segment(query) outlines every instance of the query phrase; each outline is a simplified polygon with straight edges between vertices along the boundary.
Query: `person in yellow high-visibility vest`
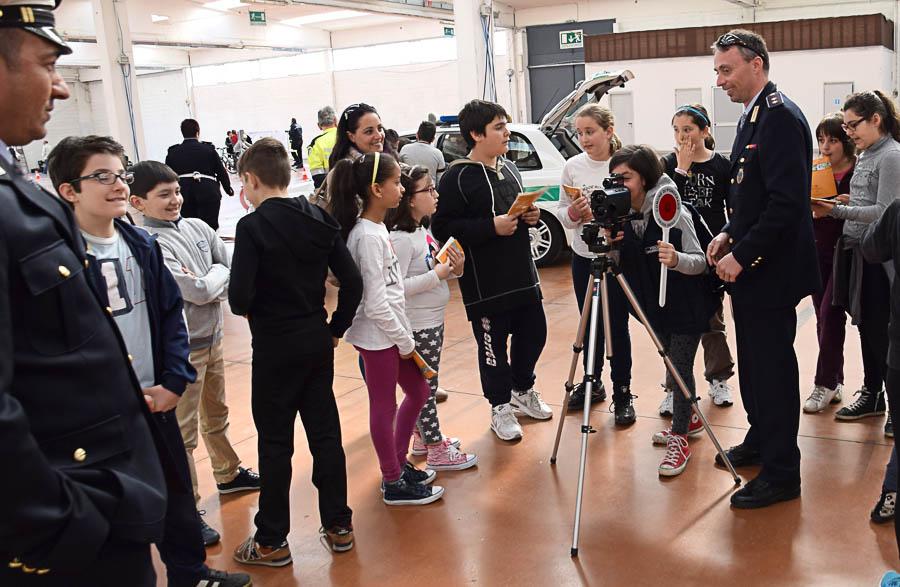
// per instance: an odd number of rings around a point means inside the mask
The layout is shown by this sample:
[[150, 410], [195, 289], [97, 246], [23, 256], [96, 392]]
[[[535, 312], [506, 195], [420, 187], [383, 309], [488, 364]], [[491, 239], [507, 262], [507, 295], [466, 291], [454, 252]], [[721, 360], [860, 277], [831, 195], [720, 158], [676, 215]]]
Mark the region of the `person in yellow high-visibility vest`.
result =
[[318, 128], [323, 131], [312, 140], [308, 149], [308, 161], [310, 172], [315, 188], [319, 188], [325, 180], [329, 170], [329, 158], [336, 142], [336, 114], [332, 106], [326, 106], [318, 111]]

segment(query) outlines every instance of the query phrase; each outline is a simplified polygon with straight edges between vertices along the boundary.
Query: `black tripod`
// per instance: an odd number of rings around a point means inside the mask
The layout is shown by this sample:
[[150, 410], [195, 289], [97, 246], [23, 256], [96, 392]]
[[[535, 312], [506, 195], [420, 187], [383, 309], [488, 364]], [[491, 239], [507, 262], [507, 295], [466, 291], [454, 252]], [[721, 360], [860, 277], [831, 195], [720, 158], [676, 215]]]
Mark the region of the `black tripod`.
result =
[[597, 314], [602, 302], [602, 316], [605, 340], [606, 357], [609, 361], [613, 355], [609, 310], [607, 275], [614, 275], [635, 313], [650, 336], [668, 371], [703, 423], [704, 428], [731, 474], [736, 485], [741, 485], [741, 480], [724, 452], [709, 423], [688, 390], [684, 381], [672, 362], [616, 262], [608, 254], [613, 249], [595, 226], [592, 231], [585, 230], [585, 239], [591, 251], [598, 255], [591, 261], [591, 278], [589, 282], [573, 349], [573, 355], [563, 401], [562, 410], [550, 463], [555, 466], [563, 427], [566, 417], [579, 355], [582, 351], [585, 329], [589, 331], [587, 363], [583, 385], [584, 401], [578, 484], [571, 556], [577, 556], [587, 452], [588, 435], [595, 431], [590, 424], [590, 406], [592, 391], [599, 383], [599, 377], [595, 375], [595, 352], [597, 340]]

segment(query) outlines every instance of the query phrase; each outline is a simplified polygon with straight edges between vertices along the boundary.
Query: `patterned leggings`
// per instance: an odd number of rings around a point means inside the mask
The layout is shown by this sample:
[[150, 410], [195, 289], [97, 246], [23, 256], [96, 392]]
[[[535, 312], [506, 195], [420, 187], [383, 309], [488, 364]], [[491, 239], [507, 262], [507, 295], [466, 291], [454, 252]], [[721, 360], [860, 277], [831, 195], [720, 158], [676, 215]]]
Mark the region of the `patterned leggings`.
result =
[[[419, 415], [416, 426], [425, 444], [433, 444], [441, 442], [442, 436], [436, 407], [435, 396], [438, 386], [438, 374], [428, 381], [430, 388], [430, 395]], [[443, 324], [438, 327], [414, 331], [413, 334], [417, 351], [434, 370], [438, 372], [443, 343], [444, 329]]]
[[[683, 334], [661, 333], [660, 337], [672, 362], [684, 381], [693, 399], [696, 395], [695, 382], [693, 372], [693, 367], [701, 336], [692, 334], [688, 335]], [[673, 390], [674, 405], [673, 409], [672, 432], [678, 434], [687, 434], [692, 411], [692, 404], [684, 396], [671, 374], [667, 370], [666, 375], [666, 388]]]

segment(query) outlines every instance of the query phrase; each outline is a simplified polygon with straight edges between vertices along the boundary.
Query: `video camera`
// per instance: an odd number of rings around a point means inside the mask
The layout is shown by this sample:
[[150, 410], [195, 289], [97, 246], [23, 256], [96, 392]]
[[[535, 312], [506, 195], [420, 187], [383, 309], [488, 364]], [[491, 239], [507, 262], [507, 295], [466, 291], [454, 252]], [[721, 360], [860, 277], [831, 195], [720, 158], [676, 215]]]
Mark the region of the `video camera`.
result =
[[624, 185], [624, 177], [620, 174], [614, 173], [603, 180], [602, 189], [595, 190], [589, 196], [591, 210], [594, 220], [583, 227], [581, 237], [591, 252], [599, 253], [608, 251], [609, 247], [605, 242], [601, 228], [605, 228], [614, 231], [635, 217], [631, 210], [631, 198], [630, 191]]

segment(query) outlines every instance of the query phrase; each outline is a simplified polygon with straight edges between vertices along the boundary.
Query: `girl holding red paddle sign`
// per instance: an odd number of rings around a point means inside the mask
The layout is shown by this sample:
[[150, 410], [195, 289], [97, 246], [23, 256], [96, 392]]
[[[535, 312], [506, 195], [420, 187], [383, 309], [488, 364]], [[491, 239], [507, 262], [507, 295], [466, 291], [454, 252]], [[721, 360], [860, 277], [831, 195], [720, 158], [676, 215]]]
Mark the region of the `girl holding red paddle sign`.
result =
[[[675, 393], [672, 427], [654, 434], [652, 443], [666, 445], [667, 451], [657, 470], [661, 476], [676, 476], [684, 470], [691, 455], [687, 437], [701, 432], [703, 428], [700, 418], [691, 408], [695, 393], [693, 365], [702, 334], [708, 330], [709, 321], [716, 307], [716, 297], [702, 276], [707, 270], [705, 255], [697, 234], [689, 205], [681, 203], [675, 184], [663, 171], [662, 163], [651, 147], [640, 145], [629, 145], [616, 152], [610, 160], [611, 173], [621, 174], [630, 193], [632, 211], [641, 213], [641, 218], [627, 223], [611, 240], [620, 244], [620, 267], [675, 367], [684, 381], [692, 397], [691, 402], [680, 393]], [[676, 382], [668, 372], [666, 386], [675, 390]], [[660, 305], [660, 290], [665, 281], [665, 306]]]

